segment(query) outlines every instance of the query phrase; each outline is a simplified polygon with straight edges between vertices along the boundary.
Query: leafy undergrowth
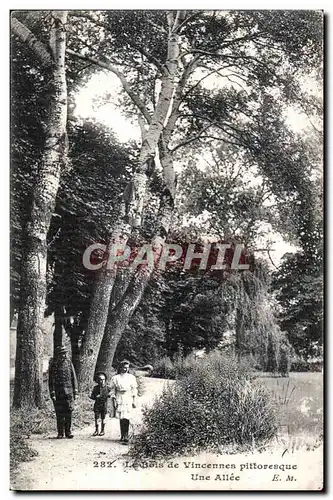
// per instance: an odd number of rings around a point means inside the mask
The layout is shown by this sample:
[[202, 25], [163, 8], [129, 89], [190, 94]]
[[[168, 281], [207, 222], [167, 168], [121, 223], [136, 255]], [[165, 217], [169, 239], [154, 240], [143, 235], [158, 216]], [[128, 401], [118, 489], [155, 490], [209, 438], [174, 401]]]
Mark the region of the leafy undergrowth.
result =
[[241, 364], [236, 357], [226, 356], [214, 352], [192, 363], [190, 372], [175, 383], [166, 387], [151, 408], [146, 408], [143, 417], [143, 423], [139, 433], [134, 439], [130, 454], [135, 458], [167, 458], [191, 452], [195, 453], [201, 450], [218, 450], [222, 446], [244, 447], [270, 440], [277, 432], [276, 408], [269, 393], [262, 385], [255, 382], [246, 365]]
[[195, 356], [191, 354], [185, 357], [177, 355], [175, 357], [173, 360], [166, 356], [162, 358], [155, 362], [152, 375], [155, 378], [159, 378], [171, 380], [178, 379], [189, 374], [191, 371], [193, 366], [196, 362]]

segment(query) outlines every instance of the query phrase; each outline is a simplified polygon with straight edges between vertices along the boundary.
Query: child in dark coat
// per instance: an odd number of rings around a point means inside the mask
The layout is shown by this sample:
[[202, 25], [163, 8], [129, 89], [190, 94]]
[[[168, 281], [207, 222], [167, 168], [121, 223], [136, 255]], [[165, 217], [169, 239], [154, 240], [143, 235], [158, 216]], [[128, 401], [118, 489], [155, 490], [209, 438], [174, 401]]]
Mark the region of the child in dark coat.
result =
[[[107, 401], [110, 396], [111, 389], [106, 383], [107, 377], [104, 372], [100, 372], [96, 374], [95, 382], [96, 380], [97, 384], [93, 389], [90, 398], [95, 401], [93, 409], [95, 416], [95, 431], [93, 436], [103, 436], [105, 433], [105, 417], [107, 413]], [[98, 421], [99, 417], [101, 420], [101, 430], [99, 433], [99, 426]]]

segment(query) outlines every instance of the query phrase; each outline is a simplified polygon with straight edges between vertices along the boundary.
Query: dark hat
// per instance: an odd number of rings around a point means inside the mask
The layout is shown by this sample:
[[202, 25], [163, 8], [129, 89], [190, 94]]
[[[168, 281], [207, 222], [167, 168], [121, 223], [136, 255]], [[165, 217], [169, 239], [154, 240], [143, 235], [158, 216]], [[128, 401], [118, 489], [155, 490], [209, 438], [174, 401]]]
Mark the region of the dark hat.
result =
[[105, 372], [100, 371], [96, 373], [94, 377], [94, 380], [96, 383], [100, 375], [102, 375], [106, 378], [104, 379], [107, 380], [107, 376]]
[[55, 349], [55, 354], [67, 354], [67, 350], [66, 347], [62, 346], [57, 346]]

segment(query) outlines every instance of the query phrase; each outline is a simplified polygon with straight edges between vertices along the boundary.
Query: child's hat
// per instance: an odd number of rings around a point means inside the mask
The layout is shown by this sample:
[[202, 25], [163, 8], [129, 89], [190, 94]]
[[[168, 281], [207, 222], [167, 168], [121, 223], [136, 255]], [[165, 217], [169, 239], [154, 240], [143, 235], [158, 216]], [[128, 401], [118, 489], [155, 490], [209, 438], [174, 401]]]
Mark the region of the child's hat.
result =
[[107, 380], [107, 376], [105, 372], [100, 371], [96, 373], [94, 379], [95, 382], [97, 382], [97, 381], [99, 377], [99, 376], [103, 375], [105, 378], [105, 380]]

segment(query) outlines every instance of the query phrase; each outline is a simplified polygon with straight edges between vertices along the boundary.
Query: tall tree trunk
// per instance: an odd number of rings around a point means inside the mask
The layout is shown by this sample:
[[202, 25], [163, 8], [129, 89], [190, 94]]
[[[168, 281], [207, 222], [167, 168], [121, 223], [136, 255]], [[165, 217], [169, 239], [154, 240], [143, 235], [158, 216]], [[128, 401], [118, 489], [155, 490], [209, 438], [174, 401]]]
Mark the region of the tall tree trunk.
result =
[[[124, 331], [137, 307], [141, 300], [147, 285], [153, 273], [154, 269], [147, 266], [137, 271], [123, 296], [114, 309], [110, 309], [105, 330], [98, 357], [96, 370], [106, 371], [106, 373], [111, 374], [114, 355], [118, 344]], [[164, 179], [164, 187], [161, 196], [160, 207], [158, 217], [158, 228], [152, 242], [152, 248], [157, 252], [157, 261], [161, 254], [170, 226], [174, 208], [175, 184], [175, 177], [173, 163], [171, 155], [164, 149], [163, 154], [161, 150], [161, 162], [163, 167]]]
[[71, 329], [70, 338], [71, 342], [72, 362], [76, 373], [77, 369], [79, 360], [80, 352], [80, 347], [79, 345], [80, 339], [82, 335], [83, 330], [81, 325], [79, 324], [74, 324], [74, 325]]
[[[20, 306], [18, 314], [17, 341], [15, 371], [15, 379], [13, 405], [17, 407], [27, 406], [32, 407], [41, 405], [42, 399], [42, 371], [43, 341], [42, 324], [44, 316], [46, 293], [47, 247], [47, 236], [58, 190], [61, 171], [67, 155], [68, 143], [66, 130], [67, 110], [67, 94], [65, 64], [66, 32], [67, 11], [54, 11], [52, 15], [52, 25], [50, 31], [50, 46], [52, 62], [49, 73], [50, 103], [44, 152], [39, 169], [37, 183], [34, 190], [31, 211], [24, 231], [20, 299]], [[31, 44], [39, 58], [40, 45]], [[15, 33], [19, 36], [21, 31], [13, 28]], [[27, 37], [27, 27], [23, 33]], [[42, 60], [45, 61], [45, 53]]]
[[[120, 212], [119, 220], [110, 239], [108, 249], [115, 243], [126, 244], [133, 226], [140, 226], [141, 217], [148, 179], [151, 173], [149, 159], [155, 156], [155, 152], [171, 105], [175, 86], [175, 79], [178, 65], [179, 49], [178, 35], [173, 30], [174, 24], [173, 15], [169, 12], [168, 19], [170, 28], [168, 36], [168, 48], [164, 71], [161, 81], [161, 89], [157, 103], [149, 124], [149, 128], [143, 141], [138, 161], [139, 165], [131, 183], [135, 195], [129, 202], [124, 200]], [[80, 390], [84, 390], [92, 382], [96, 366], [97, 359], [108, 317], [111, 292], [114, 285], [117, 269], [112, 271], [103, 268], [97, 281], [91, 305], [87, 328], [83, 341], [77, 374]]]
[[[108, 311], [109, 316], [113, 310], [118, 306], [127, 289], [128, 289], [132, 279], [135, 273], [135, 271], [130, 268], [126, 267], [127, 268], [122, 268], [118, 269], [114, 284], [110, 296], [110, 301]], [[80, 356], [77, 359], [76, 367], [79, 366], [82, 356], [80, 352]], [[95, 366], [95, 373], [96, 371], [96, 364]]]
[[66, 321], [64, 308], [62, 305], [56, 304], [54, 313], [55, 323], [54, 321], [53, 344], [53, 348], [54, 354], [57, 347], [63, 346], [67, 349], [69, 357], [72, 358], [72, 340], [71, 342], [72, 333], [71, 329], [66, 328]]
[[63, 339], [64, 323], [64, 307], [57, 304], [55, 308], [54, 315], [54, 320], [55, 318], [54, 325], [53, 342], [53, 346], [54, 354], [56, 349], [56, 348], [62, 346], [64, 338]]
[[11, 299], [10, 304], [10, 329], [12, 326], [15, 315], [15, 310], [13, 302], [13, 299]]
[[80, 355], [77, 361], [77, 373], [79, 389], [81, 391], [85, 390], [91, 384], [93, 380], [96, 362], [100, 345], [106, 322], [111, 293], [115, 277], [113, 273], [104, 266], [101, 270], [95, 286], [94, 293], [92, 299], [87, 326], [82, 342], [80, 351]]
[[110, 299], [109, 310], [114, 309], [120, 301], [123, 296], [128, 288], [134, 275], [135, 275], [135, 270], [127, 266], [128, 267], [119, 268], [117, 272], [117, 276], [113, 287]]

